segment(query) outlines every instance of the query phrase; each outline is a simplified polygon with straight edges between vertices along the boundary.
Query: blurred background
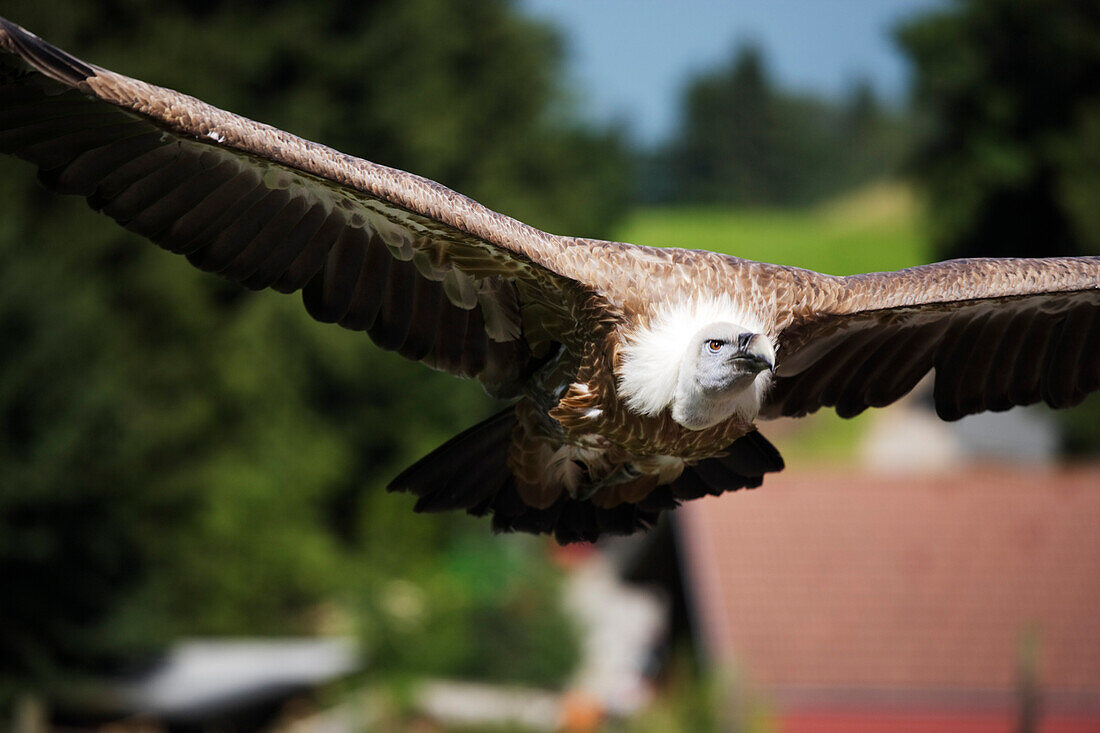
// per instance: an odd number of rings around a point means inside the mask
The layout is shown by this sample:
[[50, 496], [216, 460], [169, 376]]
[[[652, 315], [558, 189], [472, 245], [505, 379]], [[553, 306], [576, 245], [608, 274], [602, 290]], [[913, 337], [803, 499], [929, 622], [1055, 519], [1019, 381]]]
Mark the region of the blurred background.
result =
[[[1100, 395], [1062, 414], [1039, 407], [941, 424], [921, 387], [902, 404], [845, 421], [828, 414], [762, 426], [789, 464], [758, 491], [694, 502], [644, 537], [561, 549], [543, 538], [491, 535], [486, 523], [457, 515], [412, 515], [412, 498], [383, 491], [398, 470], [495, 408], [479, 388], [404, 362], [359, 335], [311, 322], [295, 297], [244, 292], [138, 240], [78, 201], [47, 195], [24, 163], [0, 159], [0, 719], [20, 731], [609, 730], [615, 731], [1100, 730]], [[511, 216], [556, 233], [711, 250], [839, 274], [904, 267], [955, 256], [1100, 254], [1100, 5], [1074, 0], [774, 0], [650, 2], [563, 0], [390, 0], [322, 3], [147, 0], [6, 0], [2, 14], [88, 61], [169, 87], [355, 155], [433, 178]]]

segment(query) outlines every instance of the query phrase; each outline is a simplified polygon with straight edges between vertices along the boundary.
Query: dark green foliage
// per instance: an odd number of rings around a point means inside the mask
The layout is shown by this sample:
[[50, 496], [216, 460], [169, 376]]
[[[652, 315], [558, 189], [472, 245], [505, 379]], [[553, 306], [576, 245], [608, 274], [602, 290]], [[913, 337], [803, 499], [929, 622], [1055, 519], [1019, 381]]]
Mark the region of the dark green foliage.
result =
[[915, 171], [928, 193], [935, 243], [942, 256], [1044, 256], [1100, 253], [1100, 71], [1100, 5], [1082, 0], [978, 0], [962, 2], [902, 27], [897, 37], [916, 65], [916, 102], [930, 124], [915, 161]]
[[[913, 168], [926, 193], [935, 246], [940, 257], [1100, 255], [1100, 4], [1086, 0], [968, 0], [908, 24], [898, 32], [899, 41], [915, 63], [915, 100], [929, 130], [917, 153]], [[1081, 453], [1100, 451], [1100, 395], [1093, 395], [1081, 407], [1059, 414], [1067, 430], [1067, 451]]]
[[655, 167], [665, 184], [648, 193], [654, 198], [696, 203], [779, 206], [807, 204], [844, 191], [863, 182], [892, 173], [902, 156], [908, 133], [901, 121], [879, 107], [868, 84], [855, 86], [851, 98], [842, 104], [777, 90], [769, 78], [761, 51], [750, 46], [743, 48], [728, 65], [698, 77], [690, 83], [684, 97], [682, 127]]
[[366, 624], [364, 635], [377, 658], [376, 670], [383, 673], [415, 670], [429, 674], [554, 686], [563, 684], [562, 670], [569, 668], [576, 654], [572, 628], [557, 610], [560, 599], [557, 573], [542, 563], [532, 562], [532, 548], [545, 545], [544, 539], [515, 535], [505, 542], [484, 533], [467, 535], [453, 545], [444, 562], [417, 574], [416, 579], [376, 577], [371, 584], [369, 593], [363, 594]]
[[[412, 515], [412, 498], [380, 490], [398, 470], [493, 408], [476, 385], [457, 381], [377, 350], [365, 336], [309, 321], [297, 297], [245, 293], [128, 234], [78, 201], [51, 196], [36, 186], [29, 166], [3, 158], [0, 163], [0, 592], [0, 699], [18, 689], [46, 690], [62, 676], [124, 664], [180, 634], [305, 633], [333, 606], [376, 616], [376, 590], [401, 581], [419, 588], [427, 608], [455, 624], [428, 624], [414, 638], [418, 649], [434, 649], [435, 662], [401, 644], [368, 649], [372, 664], [389, 669], [553, 681], [568, 671], [577, 646], [552, 599], [553, 578], [537, 543], [515, 543], [489, 535], [486, 524], [462, 517]], [[616, 134], [571, 127], [556, 84], [557, 37], [544, 27], [520, 18], [508, 2], [421, 0], [328, 4], [67, 0], [5, 4], [3, 14], [89, 61], [164, 85], [358, 155], [436, 178], [501, 210], [552, 230], [605, 236], [624, 206], [625, 154]], [[481, 573], [502, 552], [509, 564]], [[454, 563], [467, 563], [463, 581], [455, 580]]]

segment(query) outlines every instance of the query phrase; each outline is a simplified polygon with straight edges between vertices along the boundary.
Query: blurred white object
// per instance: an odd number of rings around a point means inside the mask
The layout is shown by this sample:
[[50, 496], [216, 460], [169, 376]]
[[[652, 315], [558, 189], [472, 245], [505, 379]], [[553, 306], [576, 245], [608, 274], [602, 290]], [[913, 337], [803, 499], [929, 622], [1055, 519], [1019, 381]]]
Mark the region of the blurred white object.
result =
[[667, 632], [668, 605], [660, 594], [623, 581], [606, 553], [597, 552], [570, 574], [566, 582], [565, 603], [567, 609], [578, 621], [582, 631], [582, 660], [571, 684], [572, 689], [599, 703], [604, 710], [615, 715], [630, 715], [651, 701], [652, 691], [646, 673], [652, 653]]
[[138, 713], [171, 718], [202, 715], [214, 710], [255, 703], [264, 699], [281, 696], [337, 679], [358, 669], [360, 662], [354, 642], [343, 638], [303, 639], [282, 638], [275, 640], [196, 640], [181, 642], [172, 648], [162, 665], [138, 681], [116, 685], [113, 689], [126, 707]]
[[517, 724], [535, 730], [558, 730], [562, 716], [561, 696], [555, 693], [522, 687], [448, 681], [434, 681], [420, 687], [417, 699], [420, 710], [434, 719], [449, 724], [467, 726]]
[[1049, 409], [1044, 406], [1017, 407], [1002, 413], [987, 412], [969, 416], [948, 425], [966, 455], [977, 458], [994, 458], [1007, 461], [1034, 463], [1050, 463], [1056, 458], [1059, 448], [1059, 434], [1057, 425]]
[[873, 415], [873, 426], [867, 433], [859, 449], [861, 462], [865, 467], [878, 471], [901, 473], [942, 470], [962, 463], [965, 459], [962, 447], [952, 434], [950, 425], [941, 421], [933, 412], [906, 400]]
[[987, 412], [971, 415], [954, 422], [942, 422], [934, 412], [925, 396], [931, 388], [931, 380], [926, 378], [910, 395], [889, 407], [872, 413], [873, 424], [860, 446], [861, 463], [871, 469], [897, 473], [941, 470], [967, 463], [991, 461], [1036, 464], [1050, 464], [1057, 456], [1059, 445], [1058, 428], [1049, 411], [1041, 406], [1019, 407], [1003, 412]]

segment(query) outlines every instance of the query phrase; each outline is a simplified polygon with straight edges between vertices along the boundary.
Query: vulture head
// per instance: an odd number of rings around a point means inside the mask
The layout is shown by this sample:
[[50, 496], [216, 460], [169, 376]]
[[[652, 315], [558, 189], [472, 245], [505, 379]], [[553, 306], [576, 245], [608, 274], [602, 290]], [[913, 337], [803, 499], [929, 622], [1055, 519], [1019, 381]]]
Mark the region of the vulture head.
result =
[[774, 366], [775, 352], [767, 337], [729, 322], [707, 324], [695, 333], [682, 357], [672, 408], [672, 419], [689, 429], [698, 430], [713, 426], [739, 413], [751, 420], [759, 410], [761, 390], [757, 388], [757, 380], [766, 385], [767, 377], [761, 378], [762, 373], [770, 374]]
[[776, 355], [775, 346], [764, 323], [758, 315], [726, 295], [702, 295], [660, 307], [653, 318], [640, 323], [626, 334], [617, 371], [619, 392], [629, 408], [643, 415], [655, 416], [667, 410], [676, 423], [691, 430], [704, 430], [736, 416], [746, 425], [756, 420], [772, 382]]

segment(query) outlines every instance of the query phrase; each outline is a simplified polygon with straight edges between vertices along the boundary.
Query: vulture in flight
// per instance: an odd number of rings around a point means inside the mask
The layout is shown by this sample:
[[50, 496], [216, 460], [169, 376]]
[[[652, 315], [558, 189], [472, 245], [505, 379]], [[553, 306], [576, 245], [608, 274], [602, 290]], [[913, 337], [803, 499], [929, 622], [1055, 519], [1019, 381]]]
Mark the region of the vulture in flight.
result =
[[395, 478], [389, 488], [416, 494], [416, 511], [462, 510], [491, 517], [495, 530], [551, 533], [562, 543], [636, 531], [682, 501], [760, 485], [764, 475], [784, 467], [778, 451], [756, 430], [756, 420], [801, 415], [829, 406], [845, 417], [896, 401], [934, 369], [934, 402], [943, 419], [1043, 401], [1056, 408], [1074, 405], [1100, 386], [1100, 257], [954, 260], [899, 271], [839, 277], [701, 251], [655, 248], [553, 235], [503, 216], [428, 179], [356, 158], [171, 91], [81, 61], [10, 22], [0, 19], [0, 150], [32, 162], [48, 190], [82, 196], [97, 210], [195, 265], [253, 289], [300, 290], [310, 316], [367, 333], [377, 345], [457, 376], [477, 379], [492, 396], [512, 400], [506, 409], [455, 437]]

